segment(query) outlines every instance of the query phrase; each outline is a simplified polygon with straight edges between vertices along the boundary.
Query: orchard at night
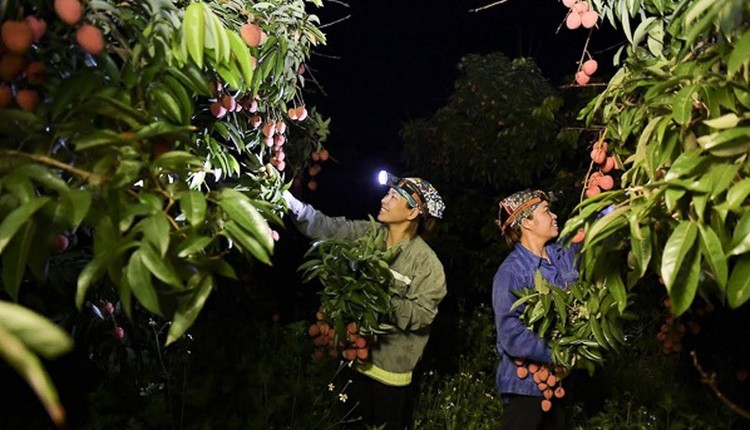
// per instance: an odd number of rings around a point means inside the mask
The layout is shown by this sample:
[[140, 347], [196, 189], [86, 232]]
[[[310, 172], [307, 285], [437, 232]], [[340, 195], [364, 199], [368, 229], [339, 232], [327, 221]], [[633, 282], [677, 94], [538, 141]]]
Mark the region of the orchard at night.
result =
[[359, 2], [320, 0], [220, 1], [4, 0], [0, 10], [0, 429], [343, 429], [427, 430], [750, 429], [750, 145], [750, 4], [743, 0], [434, 0]]

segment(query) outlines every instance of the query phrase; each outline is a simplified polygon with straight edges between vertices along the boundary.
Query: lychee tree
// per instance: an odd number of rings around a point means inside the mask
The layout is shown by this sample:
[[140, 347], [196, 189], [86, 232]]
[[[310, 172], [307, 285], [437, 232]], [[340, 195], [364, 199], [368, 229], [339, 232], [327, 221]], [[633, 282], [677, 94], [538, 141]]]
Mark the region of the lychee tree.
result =
[[[679, 316], [702, 315], [716, 305], [747, 315], [747, 302], [750, 298], [750, 163], [750, 126], [750, 7], [747, 2], [731, 0], [665, 1], [655, 0], [637, 1], [592, 1], [590, 8], [623, 32], [628, 42], [614, 58], [625, 58], [602, 92], [579, 113], [588, 126], [601, 129], [593, 144], [591, 168], [585, 182], [586, 196], [560, 234], [564, 235], [584, 230], [582, 277], [589, 281], [603, 283], [615, 295], [622, 310], [634, 295], [647, 294], [646, 289], [638, 289], [656, 278], [665, 286], [670, 315], [659, 336], [666, 352], [676, 352], [673, 333], [686, 331]], [[713, 359], [732, 372], [745, 359], [732, 344], [734, 357], [715, 357], [719, 351], [691, 351], [692, 359], [703, 380], [730, 408], [748, 420], [750, 413], [721, 393], [715, 379], [701, 368], [697, 352]], [[612, 159], [621, 172], [601, 172]], [[606, 189], [599, 184], [603, 174], [608, 177]], [[691, 330], [695, 335], [699, 330], [692, 320]]]
[[[648, 273], [657, 273], [664, 282], [675, 316], [685, 313], [699, 294], [710, 296], [732, 308], [738, 308], [750, 299], [750, 240], [750, 216], [748, 212], [750, 132], [747, 126], [750, 106], [750, 34], [748, 26], [750, 7], [743, 1], [722, 0], [718, 1], [677, 2], [646, 1], [628, 8], [626, 2], [593, 2], [592, 8], [622, 27], [631, 43], [627, 49], [627, 57], [604, 91], [580, 113], [588, 124], [603, 126], [594, 149], [605, 143], [623, 169], [614, 189], [584, 200], [578, 207], [577, 216], [566, 224], [563, 235], [585, 228], [583, 275], [587, 278], [607, 279], [610, 286], [622, 285], [620, 299], [624, 305], [625, 293]], [[634, 19], [639, 25], [631, 33]]]
[[[235, 278], [235, 270], [224, 259], [237, 250], [252, 263], [270, 263], [275, 235], [271, 227], [283, 211], [285, 144], [299, 146], [299, 154], [308, 154], [321, 143], [308, 137], [322, 133], [299, 132], [300, 141], [286, 143], [287, 128], [318, 130], [324, 122], [320, 115], [309, 115], [302, 96], [304, 63], [315, 45], [326, 43], [315, 16], [306, 11], [307, 3], [322, 7], [321, 0], [224, 1], [219, 3], [146, 1], [134, 2], [58, 0], [54, 2], [10, 0], [0, 7], [3, 46], [0, 52], [0, 242], [3, 297], [19, 302], [27, 285], [46, 285], [50, 253], [64, 251], [70, 239], [88, 257], [70, 296], [79, 309], [91, 307], [97, 297], [116, 296], [126, 315], [132, 317], [135, 305], [171, 323], [166, 343], [176, 342], [192, 324], [221, 278]], [[34, 386], [58, 425], [64, 419], [51, 384], [40, 389], [35, 381], [48, 380], [33, 353], [52, 357], [70, 347], [69, 340], [43, 345], [29, 332], [7, 324], [7, 307], [0, 309], [0, 351]], [[19, 344], [25, 354], [11, 354]], [[37, 324], [42, 333], [50, 329], [43, 323]]]

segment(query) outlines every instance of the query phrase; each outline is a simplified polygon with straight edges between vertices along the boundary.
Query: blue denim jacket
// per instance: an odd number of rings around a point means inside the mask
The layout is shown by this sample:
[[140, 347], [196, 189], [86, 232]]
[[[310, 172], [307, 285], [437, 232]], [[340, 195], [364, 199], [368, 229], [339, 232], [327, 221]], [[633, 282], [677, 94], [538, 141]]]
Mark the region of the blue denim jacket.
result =
[[520, 319], [522, 306], [510, 311], [511, 306], [518, 298], [512, 291], [525, 287], [534, 287], [534, 274], [538, 268], [545, 280], [557, 286], [564, 288], [576, 281], [578, 277], [576, 254], [579, 248], [578, 244], [564, 249], [557, 242], [545, 246], [549, 260], [537, 256], [518, 243], [499, 267], [493, 279], [493, 291], [492, 295], [497, 337], [496, 345], [500, 358], [497, 374], [497, 387], [500, 394], [517, 394], [531, 396], [543, 396], [530, 376], [521, 380], [516, 374], [516, 366], [512, 360], [516, 357], [528, 359], [540, 363], [551, 363], [550, 349], [545, 342], [528, 329]]

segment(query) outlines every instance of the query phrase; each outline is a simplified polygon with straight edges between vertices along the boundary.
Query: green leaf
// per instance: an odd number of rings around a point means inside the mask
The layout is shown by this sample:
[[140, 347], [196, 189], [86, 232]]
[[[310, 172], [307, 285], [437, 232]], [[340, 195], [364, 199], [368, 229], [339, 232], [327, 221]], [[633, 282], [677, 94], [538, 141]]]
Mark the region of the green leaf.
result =
[[236, 56], [236, 60], [239, 66], [243, 79], [243, 89], [249, 89], [252, 84], [253, 75], [254, 73], [254, 64], [248, 48], [241, 38], [237, 33], [227, 30], [231, 44], [232, 53]]
[[170, 151], [161, 155], [154, 160], [152, 164], [152, 168], [168, 168], [172, 170], [182, 170], [189, 166], [200, 167], [203, 165], [202, 161], [195, 156], [187, 152], [181, 151]]
[[141, 169], [145, 166], [142, 162], [134, 160], [122, 160], [119, 164], [109, 184], [110, 188], [118, 188], [125, 187], [130, 188], [139, 178]]
[[662, 255], [661, 274], [667, 288], [670, 289], [674, 285], [678, 272], [681, 268], [686, 255], [694, 246], [697, 234], [697, 226], [695, 222], [689, 221], [682, 221], [674, 230], [667, 241]]
[[630, 227], [630, 233], [631, 249], [635, 255], [638, 266], [638, 277], [640, 278], [644, 275], [648, 268], [652, 255], [651, 229], [649, 225], [641, 225], [636, 213], [635, 212], [629, 217]]
[[76, 229], [87, 215], [92, 202], [91, 191], [87, 189], [80, 189], [76, 190], [71, 190], [63, 194], [61, 202], [63, 206], [66, 210], [71, 228]]
[[[23, 227], [13, 238], [5, 250], [2, 255], [2, 273], [3, 287], [13, 300], [18, 301], [19, 289], [24, 276], [28, 258], [33, 242], [36, 226], [34, 219], [30, 219]], [[44, 252], [37, 249], [36, 252]]]
[[714, 278], [722, 291], [725, 289], [728, 275], [728, 267], [726, 255], [724, 253], [722, 245], [717, 235], [710, 225], [706, 225], [702, 223], [697, 223], [701, 238], [701, 248], [703, 256], [714, 274]]
[[214, 286], [214, 281], [212, 277], [208, 275], [201, 275], [197, 286], [188, 300], [183, 300], [178, 307], [170, 326], [166, 343], [167, 347], [182, 336], [185, 332], [194, 322], [204, 305]]
[[71, 350], [73, 342], [68, 333], [44, 317], [20, 305], [3, 301], [0, 301], [0, 328], [21, 340], [31, 350], [47, 359], [55, 358]]
[[65, 413], [61, 404], [54, 386], [37, 356], [32, 353], [20, 340], [0, 327], [0, 355], [29, 384], [44, 405], [50, 417], [58, 427], [63, 427]]
[[184, 193], [180, 196], [179, 200], [181, 211], [192, 226], [196, 227], [201, 225], [205, 222], [206, 206], [206, 200], [204, 194], [199, 192], [190, 190]]
[[141, 252], [141, 258], [144, 264], [154, 276], [165, 283], [174, 287], [180, 290], [184, 289], [183, 284], [174, 268], [168, 259], [162, 257], [156, 250], [150, 242], [146, 241], [141, 243], [139, 248]]
[[142, 223], [144, 238], [152, 244], [159, 252], [162, 257], [164, 257], [169, 247], [170, 239], [170, 224], [163, 212], [155, 212], [154, 214], [142, 221]]
[[229, 62], [227, 63], [220, 63], [216, 64], [216, 70], [221, 78], [225, 80], [231, 88], [237, 89], [242, 88], [242, 72], [241, 72], [238, 64], [234, 62]]
[[664, 179], [668, 181], [689, 175], [701, 164], [705, 162], [707, 157], [702, 156], [703, 149], [698, 147], [687, 150], [679, 155], [677, 159], [672, 164]]
[[689, 123], [691, 118], [693, 101], [693, 96], [696, 91], [696, 86], [690, 85], [682, 88], [674, 97], [672, 103], [673, 106], [672, 117], [677, 123], [683, 126], [687, 126]]
[[608, 266], [606, 282], [607, 291], [610, 293], [617, 303], [619, 312], [622, 313], [627, 305], [627, 292], [620, 273], [618, 265], [614, 264], [609, 264]]
[[151, 280], [151, 274], [144, 263], [140, 249], [131, 254], [131, 255], [125, 270], [125, 277], [127, 285], [140, 304], [151, 313], [164, 317], [163, 311], [160, 306], [158, 295]]
[[224, 224], [225, 235], [237, 243], [244, 251], [248, 252], [260, 261], [269, 265], [271, 264], [269, 253], [249, 232], [243, 229], [233, 221], [229, 221]]
[[71, 139], [72, 142], [75, 146], [76, 150], [81, 151], [87, 150], [111, 144], [121, 144], [126, 143], [129, 141], [119, 133], [111, 130], [96, 130], [83, 135], [80, 135]]
[[205, 40], [206, 25], [205, 18], [207, 12], [203, 3], [196, 2], [191, 4], [186, 8], [182, 30], [182, 36], [186, 42], [189, 54], [198, 67], [202, 68], [204, 56], [203, 52]]
[[740, 122], [740, 118], [734, 113], [729, 113], [719, 117], [711, 119], [707, 119], [702, 122], [712, 128], [719, 129], [723, 129], [732, 128], [736, 126]]
[[727, 193], [726, 202], [729, 210], [735, 210], [739, 208], [742, 203], [747, 197], [750, 192], [750, 178], [744, 178], [732, 186]]
[[251, 233], [270, 255], [273, 250], [273, 239], [271, 236], [271, 230], [267, 222], [253, 204], [250, 199], [241, 193], [230, 189], [226, 188], [221, 191], [221, 198], [219, 202], [220, 207], [226, 212], [228, 216], [244, 229]]
[[0, 254], [3, 253], [5, 248], [16, 233], [27, 220], [31, 218], [32, 215], [46, 204], [52, 200], [48, 197], [44, 196], [32, 199], [15, 209], [9, 214], [5, 218], [0, 225]]
[[709, 151], [714, 155], [721, 157], [729, 157], [743, 154], [750, 151], [750, 127], [737, 127], [710, 134], [711, 135], [702, 136], [697, 139], [698, 143], [705, 149]]
[[[129, 139], [134, 141], [151, 139], [155, 137], [164, 136], [183, 133], [189, 131], [194, 130], [194, 127], [190, 125], [175, 125], [165, 121], [158, 121], [149, 124], [137, 130], [133, 136]], [[163, 154], [162, 156], [169, 154], [172, 152], [179, 152], [177, 151], [173, 151]]]
[[727, 62], [728, 77], [733, 77], [738, 72], [742, 65], [747, 63], [750, 58], [750, 30], [747, 30], [736, 42]]
[[728, 280], [727, 287], [727, 300], [730, 308], [735, 309], [741, 306], [750, 299], [750, 254], [747, 254], [740, 257], [737, 261]]
[[95, 253], [93, 258], [83, 269], [79, 275], [77, 283], [76, 300], [75, 298], [76, 305], [79, 310], [82, 308], [86, 294], [91, 285], [104, 275], [108, 261], [107, 254], [97, 254]]
[[28, 178], [50, 190], [63, 194], [70, 190], [65, 181], [64, 181], [56, 174], [46, 167], [36, 164], [28, 163], [20, 166], [14, 170], [14, 174], [19, 174]]
[[733, 238], [728, 255], [735, 255], [742, 254], [750, 250], [750, 211], [744, 213], [738, 222], [734, 230]]
[[628, 206], [622, 206], [603, 216], [595, 221], [587, 232], [582, 250], [586, 250], [590, 249], [595, 245], [609, 237], [619, 230], [628, 225], [628, 222], [625, 216], [630, 209]]
[[231, 53], [230, 39], [224, 26], [214, 12], [210, 9], [206, 7], [207, 21], [208, 19], [207, 26], [211, 27], [214, 38], [215, 47], [214, 48], [215, 56], [218, 63], [226, 63], [230, 61]]
[[178, 258], [185, 258], [195, 253], [201, 252], [211, 243], [213, 239], [209, 237], [203, 236], [191, 236], [183, 241], [176, 247], [175, 251]]

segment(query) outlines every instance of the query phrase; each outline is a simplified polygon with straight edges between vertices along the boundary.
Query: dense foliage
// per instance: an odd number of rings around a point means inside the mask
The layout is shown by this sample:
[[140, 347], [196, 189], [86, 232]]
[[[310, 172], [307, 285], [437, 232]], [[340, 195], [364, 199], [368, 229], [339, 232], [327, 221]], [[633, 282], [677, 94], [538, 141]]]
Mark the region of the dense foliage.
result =
[[[584, 226], [587, 232], [583, 273], [586, 279], [607, 279], [616, 283], [624, 276], [629, 289], [647, 273], [657, 273], [663, 280], [676, 316], [686, 312], [699, 295], [710, 295], [733, 308], [741, 307], [750, 297], [750, 261], [748, 196], [750, 185], [747, 157], [750, 150], [750, 135], [745, 125], [750, 107], [750, 82], [748, 78], [750, 52], [749, 9], [745, 1], [687, 2], [647, 1], [629, 8], [624, 1], [597, 3], [593, 6], [616, 23], [620, 22], [632, 43], [627, 50], [627, 58], [606, 88], [581, 114], [590, 125], [602, 125], [599, 141], [607, 141], [624, 169], [619, 179], [619, 188], [584, 201], [574, 219], [566, 225], [563, 235]], [[596, 215], [611, 204], [614, 210], [597, 220]], [[641, 22], [630, 35], [630, 20], [636, 18]]]
[[[306, 12], [304, 0], [261, 2], [182, 3], [161, 1], [131, 2], [61, 0], [55, 1], [3, 2], [0, 14], [3, 25], [2, 81], [0, 193], [0, 244], [3, 298], [21, 301], [49, 284], [50, 257], [75, 245], [80, 250], [76, 291], [67, 290], [66, 302], [92, 309], [106, 299], [116, 301], [130, 320], [136, 313], [136, 302], [156, 318], [170, 321], [165, 343], [173, 343], [190, 327], [221, 278], [236, 278], [235, 269], [224, 261], [226, 256], [238, 249], [253, 265], [255, 260], [268, 264], [275, 244], [269, 223], [280, 224], [287, 127], [316, 129], [323, 121], [319, 115], [309, 115], [302, 96], [304, 64], [313, 46], [326, 42], [315, 16]], [[34, 338], [11, 330], [12, 340], [0, 342], [0, 349], [7, 358], [17, 343], [35, 351]], [[38, 365], [15, 364], [30, 381], [43, 374]], [[320, 146], [315, 138], [296, 141], [300, 155]], [[48, 386], [40, 392], [47, 403], [54, 403], [54, 390]], [[326, 134], [299, 133], [301, 138]], [[128, 335], [118, 325], [117, 337]], [[23, 363], [33, 363], [28, 353]], [[52, 414], [58, 424], [63, 417]], [[59, 348], [51, 343], [49, 353]]]

